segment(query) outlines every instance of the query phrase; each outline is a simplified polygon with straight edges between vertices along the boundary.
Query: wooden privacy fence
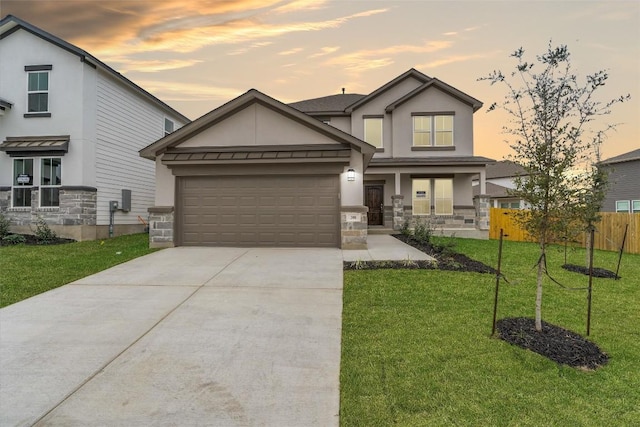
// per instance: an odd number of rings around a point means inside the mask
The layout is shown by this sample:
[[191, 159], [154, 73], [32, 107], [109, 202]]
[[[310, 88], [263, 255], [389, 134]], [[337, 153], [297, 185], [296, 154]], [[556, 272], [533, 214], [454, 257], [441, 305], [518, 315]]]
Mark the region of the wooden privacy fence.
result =
[[[640, 213], [618, 213], [602, 212], [600, 222], [596, 224], [596, 229], [594, 247], [601, 250], [618, 251], [622, 242], [626, 224], [628, 224], [627, 236], [623, 252], [636, 254], [640, 254]], [[490, 213], [490, 222], [489, 239], [499, 239], [501, 227], [506, 235], [505, 240], [520, 241], [534, 241], [525, 231], [521, 229], [516, 220], [514, 213], [518, 210], [512, 209], [491, 208]], [[586, 239], [586, 235], [583, 233], [578, 239], [584, 246]]]

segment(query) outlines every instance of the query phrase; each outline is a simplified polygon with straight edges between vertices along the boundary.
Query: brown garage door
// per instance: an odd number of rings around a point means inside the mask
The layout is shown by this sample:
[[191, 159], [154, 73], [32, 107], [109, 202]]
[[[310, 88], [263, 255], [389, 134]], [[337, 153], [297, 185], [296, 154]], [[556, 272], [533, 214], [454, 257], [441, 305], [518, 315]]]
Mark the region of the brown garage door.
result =
[[178, 223], [178, 244], [188, 246], [256, 246], [279, 247], [339, 247], [339, 176], [277, 176], [208, 176], [180, 177], [178, 181], [177, 209]]

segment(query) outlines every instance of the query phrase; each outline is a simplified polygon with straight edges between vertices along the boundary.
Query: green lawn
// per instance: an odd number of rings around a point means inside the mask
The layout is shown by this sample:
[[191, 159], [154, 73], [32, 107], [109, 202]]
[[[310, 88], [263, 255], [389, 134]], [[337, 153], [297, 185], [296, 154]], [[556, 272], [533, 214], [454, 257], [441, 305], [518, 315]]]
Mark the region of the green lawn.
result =
[[28, 246], [24, 245], [4, 247], [0, 247], [0, 307], [6, 306], [113, 266], [154, 251], [148, 247], [148, 234], [138, 234], [113, 238], [104, 240], [79, 242], [61, 245], [43, 246]]
[[[610, 355], [609, 364], [592, 373], [558, 365], [541, 356], [490, 337], [495, 276], [426, 270], [345, 271], [341, 383], [341, 425], [346, 426], [597, 426], [601, 425], [640, 426], [640, 256], [625, 254], [620, 273], [622, 280], [594, 279], [591, 339]], [[531, 243], [505, 242], [503, 270], [514, 285], [502, 284], [498, 318], [517, 316], [533, 317], [535, 300], [535, 272], [532, 268], [537, 259], [537, 247]], [[548, 281], [544, 287], [543, 319], [585, 335], [586, 325], [586, 292], [564, 290]], [[455, 238], [457, 250], [491, 265], [496, 266], [498, 242]], [[564, 261], [563, 250], [554, 247], [549, 253], [549, 272], [564, 285], [576, 287], [587, 286], [588, 277], [560, 269]], [[594, 265], [615, 271], [617, 253], [596, 252]], [[585, 258], [583, 250], [569, 250], [569, 263], [582, 264]]]

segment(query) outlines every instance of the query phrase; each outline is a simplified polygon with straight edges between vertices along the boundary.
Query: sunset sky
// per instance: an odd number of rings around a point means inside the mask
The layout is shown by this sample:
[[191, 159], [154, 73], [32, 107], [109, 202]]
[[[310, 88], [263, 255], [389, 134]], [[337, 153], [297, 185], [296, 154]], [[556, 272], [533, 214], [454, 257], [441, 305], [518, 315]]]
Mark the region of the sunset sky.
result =
[[12, 14], [85, 49], [193, 120], [253, 87], [285, 103], [340, 93], [342, 87], [349, 93], [368, 93], [412, 67], [432, 77], [436, 77], [484, 102], [485, 107], [475, 114], [475, 154], [499, 159], [510, 152], [501, 129], [506, 117], [500, 113], [486, 113], [486, 107], [504, 97], [503, 89], [476, 80], [496, 69], [511, 73], [515, 64], [508, 55], [521, 45], [532, 56], [544, 52], [549, 42], [568, 45], [575, 70], [581, 77], [601, 69], [609, 70], [610, 81], [600, 93], [602, 102], [629, 93], [632, 100], [615, 107], [607, 123], [620, 123], [617, 131], [610, 134], [603, 147], [603, 157], [608, 158], [640, 147], [640, 1], [408, 1], [238, 0], [234, 1], [182, 0], [18, 0], [0, 0], [0, 17]]

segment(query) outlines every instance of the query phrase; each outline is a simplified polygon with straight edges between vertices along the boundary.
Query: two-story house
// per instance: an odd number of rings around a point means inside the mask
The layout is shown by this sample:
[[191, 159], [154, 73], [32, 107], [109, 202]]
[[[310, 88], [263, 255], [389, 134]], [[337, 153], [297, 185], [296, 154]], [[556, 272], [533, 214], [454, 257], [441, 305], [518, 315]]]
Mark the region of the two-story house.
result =
[[138, 150], [189, 122], [187, 118], [85, 51], [10, 14], [0, 21], [0, 213], [10, 220], [13, 232], [30, 234], [38, 218], [43, 218], [59, 236], [87, 240], [143, 230], [148, 208], [154, 204], [155, 183], [153, 165], [138, 156]]
[[472, 191], [472, 177], [479, 175], [480, 196], [485, 194], [485, 166], [491, 159], [473, 155], [473, 114], [483, 105], [480, 101], [435, 78], [429, 77], [413, 68], [366, 95], [342, 94], [292, 103], [293, 107], [375, 146], [376, 152], [364, 175], [364, 204], [368, 209], [368, 225], [399, 229], [406, 220], [427, 219], [441, 229], [466, 229], [486, 226], [486, 222], [477, 216]]
[[[151, 246], [200, 245], [255, 246], [321, 246], [364, 249], [369, 227], [401, 228], [406, 220], [429, 218], [442, 228], [471, 229], [488, 227], [488, 200], [484, 198], [485, 165], [493, 160], [473, 155], [473, 113], [482, 106], [479, 101], [438, 80], [412, 69], [367, 95], [340, 94], [286, 105], [253, 89], [140, 151], [141, 156], [156, 161], [156, 206], [151, 209]], [[482, 191], [474, 207], [471, 178], [479, 174]]]

